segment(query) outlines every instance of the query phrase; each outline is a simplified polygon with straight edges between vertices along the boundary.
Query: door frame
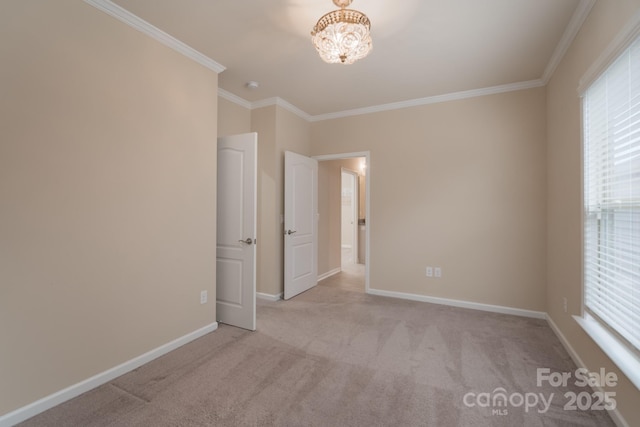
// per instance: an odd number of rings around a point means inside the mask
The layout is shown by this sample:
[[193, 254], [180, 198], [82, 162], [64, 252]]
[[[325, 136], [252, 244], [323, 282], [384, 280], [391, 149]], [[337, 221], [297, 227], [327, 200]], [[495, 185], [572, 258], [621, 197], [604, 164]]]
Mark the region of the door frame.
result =
[[370, 257], [371, 253], [370, 248], [370, 232], [372, 223], [370, 202], [371, 200], [371, 174], [372, 170], [371, 163], [371, 155], [370, 151], [364, 151], [360, 152], [341, 153], [333, 154], [311, 156], [318, 161], [337, 160], [352, 158], [364, 157], [366, 162], [365, 183], [365, 216], [366, 220], [365, 245], [365, 292], [370, 294]]

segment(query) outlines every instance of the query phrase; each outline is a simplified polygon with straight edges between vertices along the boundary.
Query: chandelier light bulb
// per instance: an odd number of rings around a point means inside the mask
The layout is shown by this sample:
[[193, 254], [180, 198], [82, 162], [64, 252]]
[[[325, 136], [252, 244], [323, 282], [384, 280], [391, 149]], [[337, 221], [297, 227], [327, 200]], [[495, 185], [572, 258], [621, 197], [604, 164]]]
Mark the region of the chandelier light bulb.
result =
[[329, 63], [337, 63], [350, 64], [367, 56], [373, 47], [370, 32], [371, 25], [367, 16], [358, 11], [345, 8], [351, 4], [352, 0], [333, 0], [334, 4], [341, 8], [326, 14], [320, 18], [311, 33], [314, 46], [323, 60]]

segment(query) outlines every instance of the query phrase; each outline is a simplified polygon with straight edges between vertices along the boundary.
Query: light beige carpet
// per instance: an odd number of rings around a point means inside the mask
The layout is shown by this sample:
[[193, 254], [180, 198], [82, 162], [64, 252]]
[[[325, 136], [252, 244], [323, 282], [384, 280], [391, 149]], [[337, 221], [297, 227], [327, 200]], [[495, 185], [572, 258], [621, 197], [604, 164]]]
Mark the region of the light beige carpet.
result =
[[[26, 421], [23, 426], [507, 426], [614, 426], [606, 411], [566, 411], [564, 393], [589, 391], [570, 384], [566, 387], [536, 386], [536, 369], [545, 367], [554, 372], [573, 372], [576, 367], [545, 321], [366, 295], [357, 271], [333, 276], [311, 290], [289, 301], [258, 302], [258, 331], [250, 332], [223, 325], [218, 330], [113, 381]], [[484, 393], [494, 394], [499, 387], [510, 397], [517, 396], [506, 406], [478, 406], [477, 397]], [[541, 394], [546, 398], [554, 396], [546, 412], [542, 403], [528, 410], [518, 404], [518, 395]]]

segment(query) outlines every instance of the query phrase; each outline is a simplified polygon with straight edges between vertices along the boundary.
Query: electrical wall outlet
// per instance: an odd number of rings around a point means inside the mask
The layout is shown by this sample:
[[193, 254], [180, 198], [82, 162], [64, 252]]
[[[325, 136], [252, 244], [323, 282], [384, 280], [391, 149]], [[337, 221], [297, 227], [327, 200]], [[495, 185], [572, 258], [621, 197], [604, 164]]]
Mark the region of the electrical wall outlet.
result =
[[433, 277], [433, 268], [429, 266], [427, 266], [426, 269], [426, 276], [429, 277]]
[[564, 313], [567, 313], [568, 311], [568, 302], [566, 297], [564, 297], [562, 298], [563, 304], [563, 309]]
[[206, 290], [202, 290], [200, 296], [200, 303], [203, 304], [207, 303], [208, 297], [208, 293]]
[[434, 272], [436, 278], [438, 278], [442, 277], [442, 271], [440, 267], [435, 267]]

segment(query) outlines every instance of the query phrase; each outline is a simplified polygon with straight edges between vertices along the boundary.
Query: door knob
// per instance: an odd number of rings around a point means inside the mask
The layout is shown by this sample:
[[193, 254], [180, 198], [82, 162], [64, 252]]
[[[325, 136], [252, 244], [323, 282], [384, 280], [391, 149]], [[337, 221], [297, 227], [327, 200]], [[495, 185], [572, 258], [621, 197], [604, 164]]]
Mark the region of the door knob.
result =
[[239, 242], [244, 243], [250, 245], [253, 243], [253, 239], [249, 238], [248, 238], [244, 240], [239, 240]]
[[290, 235], [294, 233], [296, 233], [296, 232], [295, 230], [291, 231], [293, 230], [287, 230], [287, 234]]

